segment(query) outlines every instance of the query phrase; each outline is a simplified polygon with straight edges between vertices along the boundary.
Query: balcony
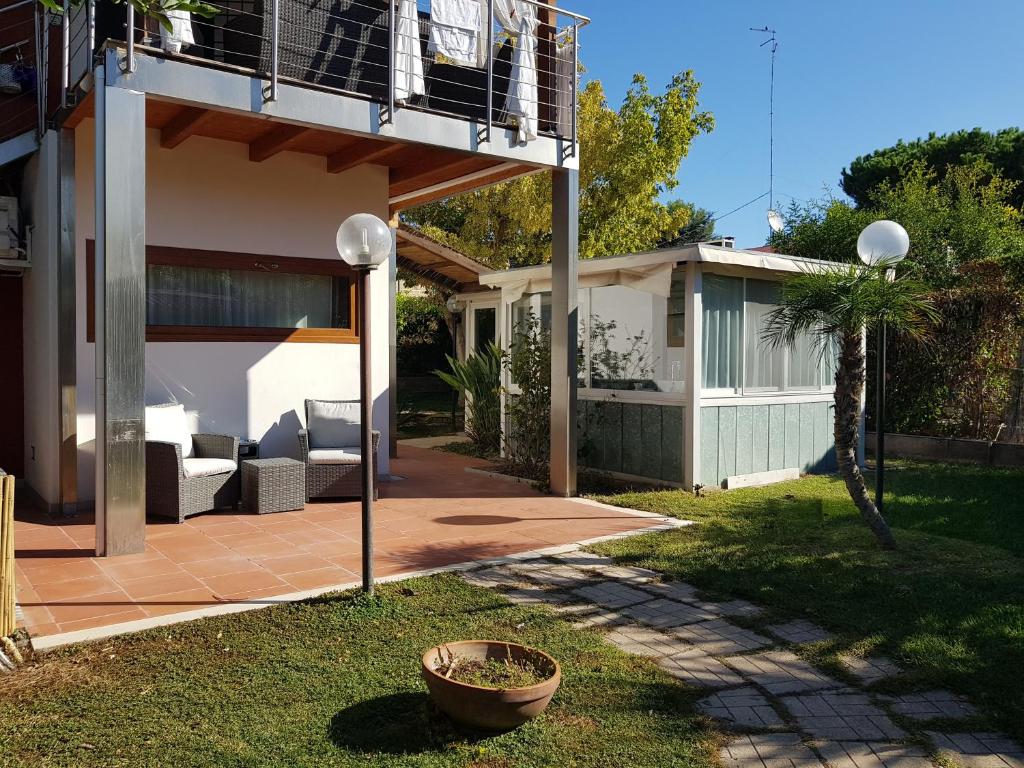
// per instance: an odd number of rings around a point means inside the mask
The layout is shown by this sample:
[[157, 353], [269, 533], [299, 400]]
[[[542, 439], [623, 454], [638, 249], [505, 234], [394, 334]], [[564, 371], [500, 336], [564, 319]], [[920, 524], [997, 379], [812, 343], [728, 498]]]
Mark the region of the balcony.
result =
[[[524, 146], [535, 138], [554, 140], [558, 155], [551, 165], [576, 156], [576, 105], [579, 33], [589, 19], [538, 0], [517, 0], [510, 19], [505, 0], [480, 0], [481, 21], [466, 62], [437, 51], [431, 0], [335, 0], [331, 5], [310, 0], [212, 0], [217, 13], [211, 17], [192, 15], [175, 35], [166, 33], [155, 21], [137, 18], [130, 7], [93, 1], [71, 11], [65, 58], [70, 83], [80, 82], [97, 61], [96, 48], [108, 40], [122, 49], [118, 67], [129, 76], [143, 59], [169, 60], [227, 74], [242, 75], [261, 81], [262, 102], [250, 110], [272, 116], [282, 88], [297, 87], [305, 91], [350, 96], [374, 106], [378, 124], [370, 129], [388, 138], [407, 139], [394, 126], [401, 113], [420, 113], [457, 119], [475, 127], [472, 151], [501, 132], [511, 136], [510, 145]], [[126, 41], [128, 27], [135, 31]]]

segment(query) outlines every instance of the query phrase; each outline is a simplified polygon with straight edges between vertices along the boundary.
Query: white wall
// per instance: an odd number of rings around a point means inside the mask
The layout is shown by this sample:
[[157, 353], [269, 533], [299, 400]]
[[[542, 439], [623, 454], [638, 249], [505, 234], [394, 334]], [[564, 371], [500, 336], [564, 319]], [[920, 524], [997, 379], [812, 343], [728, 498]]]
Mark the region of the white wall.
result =
[[[327, 174], [323, 158], [286, 151], [262, 163], [249, 162], [247, 145], [193, 136], [173, 151], [159, 147], [159, 132], [150, 130], [147, 139], [147, 199], [146, 238], [148, 244], [292, 257], [338, 258], [334, 243], [337, 227], [350, 213], [367, 212], [388, 219], [388, 171], [383, 167], [363, 166], [341, 174]], [[359, 388], [357, 344], [235, 342], [163, 343], [146, 344], [146, 403], [155, 404], [176, 400], [185, 404], [197, 431], [226, 433], [261, 440], [261, 456], [298, 456], [297, 432], [304, 420], [304, 398], [358, 399]], [[95, 348], [86, 341], [85, 280], [85, 243], [94, 233], [93, 179], [94, 173], [93, 122], [85, 121], [77, 130], [76, 187], [79, 493], [82, 500], [94, 498], [94, 454]], [[374, 426], [382, 432], [379, 471], [388, 473], [388, 270], [384, 266], [372, 275]]]
[[23, 273], [24, 393], [25, 480], [46, 503], [55, 504], [59, 502], [59, 393], [56, 302], [59, 247], [59, 137], [51, 131], [44, 136], [39, 151], [28, 163], [25, 170], [21, 212], [26, 222], [32, 225], [30, 255], [32, 266]]

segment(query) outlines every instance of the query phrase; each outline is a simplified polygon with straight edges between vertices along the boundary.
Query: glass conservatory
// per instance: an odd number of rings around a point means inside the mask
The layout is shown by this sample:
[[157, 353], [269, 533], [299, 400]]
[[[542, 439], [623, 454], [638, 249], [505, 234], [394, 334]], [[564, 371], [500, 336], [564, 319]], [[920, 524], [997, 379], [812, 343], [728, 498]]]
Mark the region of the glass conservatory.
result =
[[[708, 244], [695, 244], [673, 249], [582, 261], [578, 265], [578, 362], [577, 397], [579, 466], [626, 478], [644, 479], [689, 488], [696, 485], [738, 487], [834, 468], [832, 424], [835, 350], [810, 333], [790, 345], [772, 346], [762, 337], [785, 276], [804, 270], [826, 268], [829, 263]], [[490, 291], [460, 294], [457, 298], [466, 316], [466, 348], [473, 350], [492, 339], [507, 350], [529, 317], [550, 328], [550, 267], [543, 265], [482, 275], [480, 280]]]

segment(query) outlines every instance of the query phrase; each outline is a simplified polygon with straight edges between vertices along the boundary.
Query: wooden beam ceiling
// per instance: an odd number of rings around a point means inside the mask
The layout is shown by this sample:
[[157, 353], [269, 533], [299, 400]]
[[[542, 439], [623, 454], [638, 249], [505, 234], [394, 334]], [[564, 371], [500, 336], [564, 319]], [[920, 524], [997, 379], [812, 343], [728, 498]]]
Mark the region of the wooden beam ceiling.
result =
[[482, 156], [442, 155], [428, 155], [422, 160], [391, 171], [390, 178], [390, 196], [397, 196], [453, 179], [500, 164], [500, 162]]
[[347, 147], [334, 154], [327, 157], [327, 171], [331, 173], [339, 173], [364, 164], [371, 163], [381, 164], [384, 160], [407, 148], [408, 145], [395, 142], [384, 142], [373, 139], [363, 139]]
[[486, 187], [519, 176], [535, 173], [538, 169], [518, 164], [502, 163], [490, 169], [472, 173], [429, 187], [402, 195], [393, 195], [390, 204], [390, 213], [394, 214], [402, 210], [469, 191]]
[[249, 144], [249, 159], [254, 162], [262, 162], [279, 153], [287, 150], [311, 129], [301, 126], [283, 123], [275, 127]]
[[163, 148], [172, 149], [178, 146], [202, 128], [204, 124], [209, 123], [216, 115], [215, 111], [196, 107], [185, 107], [176, 114], [161, 130], [161, 136], [160, 143]]

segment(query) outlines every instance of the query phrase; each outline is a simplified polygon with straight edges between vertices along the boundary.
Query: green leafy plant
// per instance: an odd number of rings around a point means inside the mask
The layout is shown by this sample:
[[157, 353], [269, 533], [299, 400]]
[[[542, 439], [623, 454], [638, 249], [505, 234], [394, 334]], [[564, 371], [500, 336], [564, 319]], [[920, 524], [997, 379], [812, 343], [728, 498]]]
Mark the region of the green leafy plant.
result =
[[502, 352], [494, 343], [490, 343], [481, 352], [468, 355], [465, 361], [460, 361], [449, 355], [445, 356], [451, 371], [433, 371], [439, 378], [466, 398], [466, 410], [465, 429], [467, 435], [483, 455], [493, 455], [498, 452], [501, 438], [500, 416], [501, 410], [501, 387], [500, 378], [502, 363]]
[[905, 275], [890, 281], [877, 269], [866, 269], [855, 266], [837, 265], [829, 269], [802, 273], [784, 281], [778, 306], [768, 316], [764, 340], [773, 345], [786, 344], [793, 345], [801, 334], [810, 333], [816, 336], [823, 352], [831, 340], [837, 341], [839, 352], [835, 380], [835, 448], [839, 470], [851, 497], [861, 516], [884, 548], [895, 548], [896, 543], [887, 523], [871, 499], [857, 461], [859, 423], [866, 372], [862, 333], [884, 322], [891, 333], [922, 341], [939, 318], [925, 285]]
[[[172, 11], [183, 11], [209, 18], [217, 14], [219, 9], [211, 5], [197, 0], [104, 0], [117, 5], [129, 2], [140, 16], [155, 18], [165, 30], [171, 31], [172, 27], [167, 14]], [[63, 9], [63, 0], [38, 0], [42, 5], [55, 13], [61, 13]], [[71, 7], [77, 7], [86, 0], [71, 0]]]
[[502, 362], [512, 386], [506, 390], [504, 456], [507, 471], [515, 475], [528, 478], [546, 486], [549, 480], [551, 373], [551, 345], [550, 332], [544, 328], [536, 315], [531, 311], [513, 330], [510, 347]]

